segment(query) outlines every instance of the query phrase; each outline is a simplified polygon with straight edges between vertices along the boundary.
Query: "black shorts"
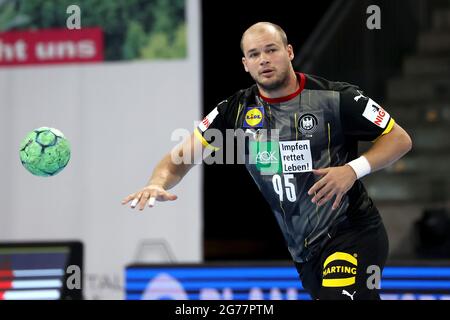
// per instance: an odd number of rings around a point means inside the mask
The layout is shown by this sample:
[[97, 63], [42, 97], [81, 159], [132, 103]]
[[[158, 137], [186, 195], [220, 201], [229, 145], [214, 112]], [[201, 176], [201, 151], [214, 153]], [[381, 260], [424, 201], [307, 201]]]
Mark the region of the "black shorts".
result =
[[295, 263], [296, 267], [305, 290], [309, 292], [313, 299], [326, 300], [380, 300], [379, 289], [381, 278], [381, 273], [384, 267], [388, 253], [388, 238], [381, 218], [378, 223], [362, 226], [358, 224], [347, 223], [337, 229], [335, 234], [319, 251], [315, 258], [305, 263]]

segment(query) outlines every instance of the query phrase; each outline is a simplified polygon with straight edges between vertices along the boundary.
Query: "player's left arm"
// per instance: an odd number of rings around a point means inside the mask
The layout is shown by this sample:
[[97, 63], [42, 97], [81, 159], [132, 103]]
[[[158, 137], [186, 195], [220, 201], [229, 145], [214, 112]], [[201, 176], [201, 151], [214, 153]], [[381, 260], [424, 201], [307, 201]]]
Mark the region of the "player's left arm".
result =
[[[357, 179], [357, 175], [355, 171], [349, 164], [342, 166], [313, 170], [314, 173], [323, 177], [311, 187], [308, 194], [313, 195], [312, 202], [320, 206], [329, 201], [336, 196], [332, 209], [336, 209], [339, 205], [343, 197], [353, 185]], [[389, 133], [384, 135], [377, 139], [370, 149], [363, 155], [369, 164], [371, 173], [387, 167], [399, 159], [411, 149], [412, 145], [411, 139], [406, 131], [398, 124], [394, 124], [393, 128]]]
[[343, 197], [350, 189], [357, 179], [365, 175], [382, 169], [390, 165], [399, 159], [409, 151], [413, 145], [410, 137], [406, 131], [392, 119], [388, 113], [371, 99], [362, 95], [362, 91], [352, 89], [348, 89], [341, 95], [341, 99], [346, 103], [341, 107], [344, 121], [343, 126], [345, 134], [359, 140], [374, 140], [374, 143], [370, 149], [360, 157], [342, 166], [313, 170], [314, 174], [321, 176], [320, 180], [313, 185], [307, 193], [312, 196], [311, 201], [320, 206], [329, 201], [335, 198], [332, 208], [335, 209], [339, 206]]
[[[395, 123], [390, 132], [378, 138], [369, 150], [365, 153], [363, 155], [369, 163], [371, 168], [370, 172], [374, 172], [384, 168], [392, 164], [398, 160], [404, 155], [412, 149], [412, 141], [408, 133], [399, 125]], [[348, 164], [346, 166], [350, 167]]]

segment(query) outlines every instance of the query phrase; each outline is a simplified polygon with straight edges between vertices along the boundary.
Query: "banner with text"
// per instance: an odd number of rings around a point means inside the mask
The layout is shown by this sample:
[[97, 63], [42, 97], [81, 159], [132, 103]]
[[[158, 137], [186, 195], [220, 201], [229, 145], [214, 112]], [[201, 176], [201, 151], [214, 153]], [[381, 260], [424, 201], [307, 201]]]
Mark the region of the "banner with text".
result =
[[59, 63], [69, 63], [73, 62], [78, 63], [103, 61], [103, 31], [99, 28], [86, 28], [78, 30], [58, 29], [50, 29], [27, 31], [15, 31], [0, 33], [0, 66], [15, 65], [44, 64]]

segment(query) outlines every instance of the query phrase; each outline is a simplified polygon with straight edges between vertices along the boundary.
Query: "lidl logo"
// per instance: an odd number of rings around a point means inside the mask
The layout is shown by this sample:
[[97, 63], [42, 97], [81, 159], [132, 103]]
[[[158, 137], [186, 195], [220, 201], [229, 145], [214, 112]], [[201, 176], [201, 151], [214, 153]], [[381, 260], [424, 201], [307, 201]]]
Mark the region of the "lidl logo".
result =
[[279, 146], [278, 142], [274, 142], [268, 141], [269, 142], [249, 141], [249, 149], [250, 163], [255, 164], [257, 169], [262, 173], [269, 174], [275, 174], [281, 172], [281, 164], [280, 157]]
[[264, 110], [263, 106], [254, 106], [250, 107], [247, 107], [245, 113], [244, 119], [244, 123], [243, 127], [246, 128], [259, 128], [263, 127], [264, 119]]

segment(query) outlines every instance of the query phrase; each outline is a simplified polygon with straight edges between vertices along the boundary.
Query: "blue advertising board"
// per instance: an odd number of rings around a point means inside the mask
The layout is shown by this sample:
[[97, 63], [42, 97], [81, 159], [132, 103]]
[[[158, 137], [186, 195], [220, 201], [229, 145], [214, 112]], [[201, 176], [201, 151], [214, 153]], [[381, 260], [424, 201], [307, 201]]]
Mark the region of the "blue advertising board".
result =
[[[159, 300], [163, 299], [180, 300], [311, 300], [309, 294], [303, 289], [296, 270], [291, 264], [260, 265], [256, 264], [250, 265], [207, 265], [203, 264], [181, 265], [131, 265], [126, 268], [126, 300]], [[381, 298], [387, 300], [450, 300], [450, 267], [394, 265], [385, 267], [381, 281]]]

